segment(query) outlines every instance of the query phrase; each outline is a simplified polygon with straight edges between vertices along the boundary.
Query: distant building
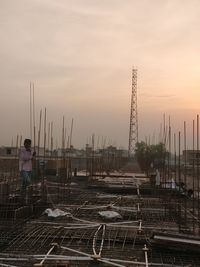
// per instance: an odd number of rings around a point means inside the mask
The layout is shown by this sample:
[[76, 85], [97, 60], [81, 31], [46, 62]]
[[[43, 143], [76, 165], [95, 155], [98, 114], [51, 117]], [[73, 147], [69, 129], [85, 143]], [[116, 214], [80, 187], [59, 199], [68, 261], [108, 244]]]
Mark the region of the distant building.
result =
[[18, 149], [15, 147], [6, 146], [2, 146], [1, 148], [0, 146], [0, 156], [3, 157], [11, 157], [16, 156], [14, 157], [18, 156]]
[[186, 165], [188, 165], [192, 166], [194, 163], [195, 167], [196, 165], [200, 165], [200, 151], [198, 150], [183, 150], [183, 155], [182, 160], [184, 164], [185, 161]]

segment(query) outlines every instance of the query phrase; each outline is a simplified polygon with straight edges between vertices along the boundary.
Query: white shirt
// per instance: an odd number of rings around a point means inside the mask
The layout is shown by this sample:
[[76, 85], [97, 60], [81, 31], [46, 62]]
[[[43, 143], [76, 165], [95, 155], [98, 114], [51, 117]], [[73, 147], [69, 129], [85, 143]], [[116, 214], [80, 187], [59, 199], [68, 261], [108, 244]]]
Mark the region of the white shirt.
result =
[[23, 171], [21, 170], [28, 171], [32, 171], [32, 159], [33, 157], [31, 151], [27, 151], [25, 148], [21, 148], [19, 154], [19, 171]]

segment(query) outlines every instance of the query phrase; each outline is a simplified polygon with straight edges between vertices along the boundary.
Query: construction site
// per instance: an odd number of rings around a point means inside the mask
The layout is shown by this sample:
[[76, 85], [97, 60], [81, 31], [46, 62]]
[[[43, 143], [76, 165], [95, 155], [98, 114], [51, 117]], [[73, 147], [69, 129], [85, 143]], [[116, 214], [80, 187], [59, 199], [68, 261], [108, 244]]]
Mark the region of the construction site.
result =
[[[123, 156], [120, 150], [104, 147], [100, 150], [95, 149], [93, 136], [91, 144], [86, 146], [84, 157], [73, 157], [71, 153], [71, 130], [67, 150], [65, 143], [65, 127], [63, 122], [63, 135], [61, 155], [50, 153], [45, 146], [46, 142], [46, 119], [44, 115], [44, 146], [39, 154], [40, 143], [38, 134], [38, 143], [36, 147], [35, 135], [34, 100], [31, 109], [31, 128], [33, 132], [34, 149], [37, 153], [33, 163], [33, 175], [31, 183], [26, 189], [26, 199], [21, 198], [21, 179], [18, 168], [18, 151], [22, 145], [17, 139], [15, 152], [11, 156], [0, 156], [0, 266], [11, 267], [28, 266], [60, 267], [97, 266], [142, 267], [154, 266], [173, 267], [195, 267], [200, 265], [200, 188], [199, 115], [193, 123], [193, 146], [189, 152], [187, 146], [186, 122], [183, 133], [173, 134], [170, 123], [167, 124], [164, 118], [161, 140], [164, 144], [166, 149], [164, 163], [158, 170], [152, 165], [150, 171], [146, 172], [142, 171], [135, 157], [135, 146], [138, 141], [137, 94], [137, 69], [132, 70], [132, 89], [128, 154]], [[48, 139], [53, 140], [51, 135]]]

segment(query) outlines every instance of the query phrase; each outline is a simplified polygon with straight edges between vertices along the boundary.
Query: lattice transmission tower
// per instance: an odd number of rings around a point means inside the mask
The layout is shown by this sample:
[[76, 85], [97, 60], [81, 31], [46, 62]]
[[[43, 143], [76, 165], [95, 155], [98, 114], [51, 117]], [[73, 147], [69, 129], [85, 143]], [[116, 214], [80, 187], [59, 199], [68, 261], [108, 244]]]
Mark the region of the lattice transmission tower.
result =
[[134, 155], [136, 143], [138, 142], [138, 120], [137, 101], [137, 69], [133, 68], [132, 71], [132, 89], [131, 102], [130, 121], [129, 140], [128, 154], [129, 156], [130, 157]]

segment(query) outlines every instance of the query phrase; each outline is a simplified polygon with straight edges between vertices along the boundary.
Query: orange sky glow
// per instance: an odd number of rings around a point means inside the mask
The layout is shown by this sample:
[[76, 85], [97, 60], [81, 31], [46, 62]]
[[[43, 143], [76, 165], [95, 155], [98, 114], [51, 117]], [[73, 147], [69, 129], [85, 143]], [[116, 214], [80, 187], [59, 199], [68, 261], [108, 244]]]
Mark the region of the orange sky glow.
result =
[[29, 86], [31, 81], [35, 83], [35, 97], [36, 121], [38, 126], [40, 109], [47, 108], [47, 122], [53, 121], [55, 140], [61, 145], [62, 117], [65, 117], [67, 134], [69, 134], [71, 121], [74, 118], [73, 146], [83, 148], [86, 142], [90, 142], [92, 134], [101, 140], [106, 139], [107, 144], [112, 144], [126, 149], [128, 145], [128, 138], [131, 91], [131, 72], [133, 66], [138, 68], [138, 99], [139, 139], [143, 140], [148, 136], [159, 135], [160, 124], [162, 123], [164, 113], [171, 118], [173, 132], [183, 131], [183, 121], [187, 121], [189, 145], [191, 141], [191, 134], [192, 122], [200, 110], [200, 55], [199, 51], [200, 43], [199, 27], [200, 23], [200, 0], [195, 0], [83, 0], [0, 0], [0, 58], [1, 62], [0, 71], [0, 118], [1, 128], [0, 145], [10, 145], [12, 140], [16, 139], [17, 134], [26, 137], [30, 136], [29, 111]]

